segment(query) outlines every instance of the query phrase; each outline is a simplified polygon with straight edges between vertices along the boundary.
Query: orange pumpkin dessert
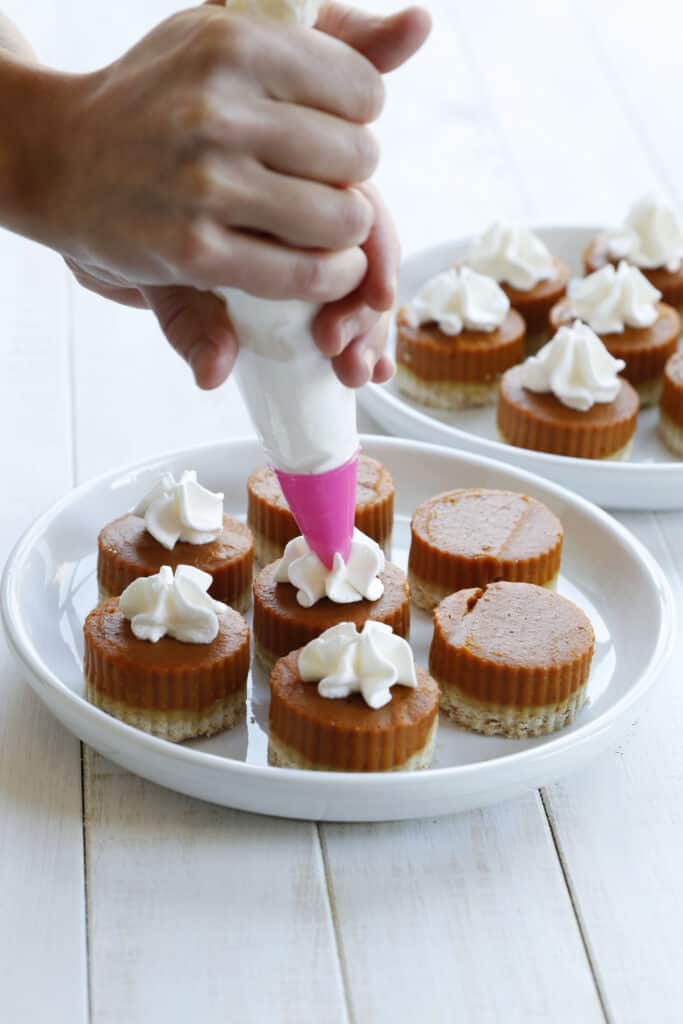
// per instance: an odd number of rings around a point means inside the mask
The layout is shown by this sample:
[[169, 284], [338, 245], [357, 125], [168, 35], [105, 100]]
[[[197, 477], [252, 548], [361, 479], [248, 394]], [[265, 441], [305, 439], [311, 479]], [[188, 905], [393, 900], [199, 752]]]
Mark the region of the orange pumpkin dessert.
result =
[[100, 599], [117, 596], [135, 579], [156, 574], [165, 563], [175, 569], [178, 565], [191, 565], [212, 576], [211, 595], [240, 611], [246, 611], [250, 604], [253, 569], [253, 541], [249, 527], [222, 512], [223, 495], [210, 492], [198, 484], [194, 473], [186, 472], [177, 483], [171, 474], [165, 474], [132, 513], [125, 514], [103, 528], [98, 537], [98, 557], [97, 570]]
[[672, 452], [683, 459], [683, 351], [673, 355], [666, 365], [660, 407], [659, 431], [662, 438]]
[[622, 226], [602, 232], [591, 241], [583, 255], [585, 273], [593, 273], [608, 264], [617, 265], [622, 259], [639, 268], [651, 284], [660, 292], [664, 302], [672, 306], [683, 316], [683, 228], [677, 213], [671, 205], [654, 197], [646, 196], [634, 204]]
[[527, 327], [526, 346], [528, 351], [536, 351], [547, 339], [550, 333], [549, 320], [550, 309], [565, 295], [570, 273], [569, 267], [562, 261], [554, 257], [540, 238], [526, 227], [496, 222], [473, 242], [465, 263], [479, 273], [490, 277], [498, 283], [508, 297], [511, 307], [523, 317]]
[[418, 607], [430, 612], [448, 595], [458, 590], [502, 579], [532, 582], [547, 586], [555, 582], [560, 566], [563, 542], [563, 529], [559, 520], [544, 504], [526, 495], [504, 491], [480, 489], [453, 490], [429, 499], [417, 508], [411, 524], [411, 545], [409, 559], [409, 578], [411, 598]]
[[494, 403], [501, 374], [523, 358], [524, 321], [520, 315], [509, 308], [509, 300], [494, 282], [466, 268], [448, 270], [429, 281], [411, 304], [399, 310], [397, 320], [396, 381], [400, 390], [419, 403], [445, 409], [457, 409]]
[[340, 623], [303, 648], [277, 661], [270, 676], [269, 763], [282, 767], [334, 771], [369, 772], [423, 769], [431, 762], [438, 724], [439, 687], [425, 671], [415, 667], [408, 642], [392, 633], [390, 627], [368, 620], [359, 634], [352, 623]]
[[[252, 473], [248, 481], [248, 512], [247, 521], [253, 535], [255, 560], [261, 565], [266, 565], [281, 557], [287, 543], [295, 538], [300, 532], [283, 494], [275, 473], [267, 466], [262, 466]], [[355, 524], [356, 528], [377, 542], [387, 555], [390, 551], [394, 513], [394, 484], [390, 473], [380, 462], [361, 453], [358, 464]]]
[[599, 339], [588, 326], [577, 321], [570, 327], [565, 325], [539, 352], [505, 374], [502, 380], [498, 402], [497, 425], [501, 439], [511, 445], [570, 457], [600, 459], [623, 459], [627, 457], [636, 428], [640, 404], [638, 395], [632, 385], [618, 376], [624, 362], [613, 359]]
[[446, 598], [434, 613], [434, 634], [430, 651], [430, 672], [442, 690], [441, 707], [458, 725], [480, 733], [518, 738], [548, 734], [569, 725], [584, 702], [595, 642], [594, 629], [583, 611], [561, 595], [529, 583], [497, 582], [482, 588], [463, 590]]
[[661, 393], [663, 369], [668, 359], [676, 350], [681, 327], [680, 316], [674, 308], [659, 301], [661, 294], [647, 280], [637, 268], [622, 261], [616, 269], [610, 264], [585, 278], [571, 281], [567, 298], [558, 303], [551, 312], [551, 322], [555, 330], [579, 318], [595, 332], [613, 357], [624, 362], [623, 378], [629, 381], [638, 391], [641, 407], [656, 404]]
[[249, 671], [249, 628], [240, 614], [208, 596], [210, 577], [193, 567], [179, 566], [175, 571], [165, 565], [157, 576], [137, 580], [118, 597], [105, 600], [89, 613], [84, 626], [85, 659], [84, 668], [88, 699], [96, 706], [124, 722], [159, 737], [176, 742], [199, 736], [208, 736], [234, 726], [244, 716], [247, 675]]

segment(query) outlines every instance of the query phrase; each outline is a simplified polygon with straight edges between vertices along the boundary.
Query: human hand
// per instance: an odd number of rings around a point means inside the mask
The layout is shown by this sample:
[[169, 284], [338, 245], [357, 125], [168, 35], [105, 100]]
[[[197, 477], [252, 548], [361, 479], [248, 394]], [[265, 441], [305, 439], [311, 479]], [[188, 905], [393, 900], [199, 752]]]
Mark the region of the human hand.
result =
[[[370, 379], [387, 380], [394, 367], [382, 354], [389, 322], [384, 312], [391, 308], [399, 257], [398, 240], [389, 215], [373, 189], [364, 186], [355, 193], [369, 204], [373, 226], [363, 245], [367, 269], [358, 287], [339, 301], [325, 307], [315, 324], [315, 336], [322, 351], [335, 358], [333, 362], [342, 381], [355, 387]], [[238, 346], [223, 302], [209, 293], [186, 287], [132, 287], [124, 275], [71, 259], [70, 264], [82, 284], [108, 297], [134, 305], [150, 305], [170, 342], [190, 364], [200, 387], [214, 387], [223, 381], [232, 367]], [[324, 7], [317, 28], [323, 33], [337, 34], [338, 42], [354, 46], [382, 72], [398, 66], [420, 46], [429, 29], [429, 18], [416, 8], [386, 19], [374, 18], [332, 2]], [[331, 254], [305, 253], [311, 259], [329, 258]], [[258, 245], [276, 246], [271, 240], [257, 239]], [[346, 280], [338, 291], [350, 292]], [[338, 174], [339, 160], [333, 161]], [[256, 291], [252, 284], [247, 290]], [[279, 256], [283, 247], [277, 246]]]

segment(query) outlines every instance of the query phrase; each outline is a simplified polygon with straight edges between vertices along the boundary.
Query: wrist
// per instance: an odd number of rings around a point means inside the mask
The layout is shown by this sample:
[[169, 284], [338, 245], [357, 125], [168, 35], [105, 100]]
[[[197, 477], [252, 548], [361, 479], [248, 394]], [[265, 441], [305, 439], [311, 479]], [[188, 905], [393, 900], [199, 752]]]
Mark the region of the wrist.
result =
[[64, 193], [66, 141], [68, 130], [68, 96], [77, 77], [54, 71], [5, 51], [0, 54], [0, 223], [11, 230], [62, 251], [65, 231], [63, 202], [60, 197]]

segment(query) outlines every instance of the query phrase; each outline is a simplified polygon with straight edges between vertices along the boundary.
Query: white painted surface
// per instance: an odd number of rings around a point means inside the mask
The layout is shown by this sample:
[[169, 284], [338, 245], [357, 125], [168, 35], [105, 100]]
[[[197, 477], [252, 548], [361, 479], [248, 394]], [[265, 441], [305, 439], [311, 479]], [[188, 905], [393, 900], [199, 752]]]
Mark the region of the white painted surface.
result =
[[[277, 826], [168, 795], [95, 759], [85, 781], [92, 1021], [173, 1021], [201, 1016], [206, 1020], [403, 1022], [419, 1017], [480, 1022], [507, 1020], [679, 1022], [683, 997], [678, 953], [683, 943], [681, 861], [683, 788], [679, 741], [682, 715], [680, 649], [656, 700], [620, 753], [545, 792], [554, 843], [540, 801], [530, 797], [494, 811], [422, 825], [324, 829], [325, 860], [322, 868], [315, 831], [305, 824]], [[542, 222], [614, 221], [637, 193], [654, 186], [681, 194], [680, 45], [683, 16], [671, 0], [620, 3], [430, 0], [437, 31], [425, 54], [391, 79], [389, 105], [380, 130], [386, 156], [378, 178], [395, 209], [407, 252], [477, 229], [498, 212]], [[65, 278], [59, 262], [5, 237], [0, 241], [4, 328], [2, 335], [2, 467], [10, 466], [15, 487], [0, 516], [0, 549], [7, 550], [24, 523], [70, 484], [72, 439], [80, 479], [157, 450], [248, 429], [229, 387], [208, 398], [192, 391], [186, 369], [159, 342], [150, 317], [114, 308], [71, 287], [72, 332], [67, 338], [61, 296]], [[39, 710], [3, 655], [0, 694], [0, 962], [3, 1020], [86, 1020], [86, 988], [78, 747]], [[107, 61], [175, 6], [172, 2], [4, 1], [1, 6], [25, 28], [44, 59], [79, 70]], [[682, 603], [683, 514], [628, 516], [626, 521], [660, 559]], [[125, 424], [112, 397], [128, 355], [138, 368]], [[169, 393], [192, 404], [185, 423], [164, 417]], [[542, 976], [529, 981], [528, 941], [543, 949]], [[63, 360], [72, 341], [76, 390], [73, 405]], [[143, 379], [150, 368], [159, 384], [151, 393]], [[367, 4], [388, 11], [388, 0]]]

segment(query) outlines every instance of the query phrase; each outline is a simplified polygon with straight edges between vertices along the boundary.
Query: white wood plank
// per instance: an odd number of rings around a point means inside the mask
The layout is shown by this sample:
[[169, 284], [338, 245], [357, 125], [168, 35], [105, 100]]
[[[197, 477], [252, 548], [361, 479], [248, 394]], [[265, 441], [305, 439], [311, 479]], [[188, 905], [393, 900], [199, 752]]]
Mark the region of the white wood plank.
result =
[[359, 1022], [385, 1021], [400, 1024], [421, 1020], [436, 1024], [464, 1021], [490, 1024], [553, 1020], [553, 1024], [602, 1021], [603, 1013], [537, 793], [498, 808], [434, 821], [354, 827], [321, 826], [330, 872], [342, 958], [349, 984], [352, 1019]]
[[[1, 1017], [8, 1021], [52, 1020], [72, 1024], [86, 1021], [87, 989], [86, 977], [80, 745], [52, 719], [29, 689], [23, 673], [11, 660], [4, 636], [0, 635], [0, 964]], [[3, 438], [2, 467], [6, 484], [0, 506], [0, 549], [3, 559], [18, 536], [43, 509], [71, 486], [71, 446], [64, 274], [60, 261], [50, 253], [0, 232], [0, 307], [3, 311], [0, 387], [0, 432]]]
[[87, 775], [92, 1019], [96, 1024], [199, 1020], [261, 1024], [265, 1020], [287, 1024], [308, 1020], [336, 1024], [347, 1020], [318, 842], [314, 826], [232, 812], [173, 794], [129, 775], [96, 756], [93, 773]]

